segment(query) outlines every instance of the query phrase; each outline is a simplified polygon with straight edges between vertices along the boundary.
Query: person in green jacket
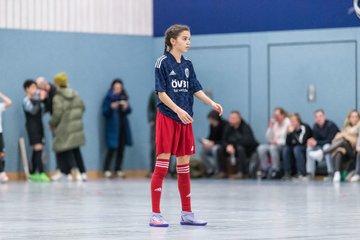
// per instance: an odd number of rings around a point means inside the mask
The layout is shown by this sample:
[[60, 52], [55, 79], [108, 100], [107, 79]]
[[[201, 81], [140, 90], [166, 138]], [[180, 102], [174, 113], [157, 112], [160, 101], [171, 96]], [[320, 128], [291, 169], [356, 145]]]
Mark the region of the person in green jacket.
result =
[[74, 159], [76, 165], [80, 173], [77, 174], [77, 180], [82, 181], [87, 181], [86, 171], [80, 148], [80, 146], [85, 145], [85, 137], [83, 129], [83, 114], [85, 110], [84, 104], [80, 96], [73, 90], [68, 87], [68, 77], [66, 73], [63, 72], [58, 74], [54, 77], [54, 82], [57, 89], [56, 93], [53, 99], [53, 114], [50, 120], [49, 124], [53, 132], [53, 149], [58, 155], [61, 172], [68, 177], [68, 181], [72, 179], [70, 174], [72, 166], [70, 160]]

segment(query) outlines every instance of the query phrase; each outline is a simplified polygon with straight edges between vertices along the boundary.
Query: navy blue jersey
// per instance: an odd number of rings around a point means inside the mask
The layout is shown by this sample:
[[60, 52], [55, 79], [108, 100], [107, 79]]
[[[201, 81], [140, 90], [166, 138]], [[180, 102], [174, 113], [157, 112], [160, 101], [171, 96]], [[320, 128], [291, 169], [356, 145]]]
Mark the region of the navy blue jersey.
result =
[[[181, 63], [178, 63], [175, 58], [171, 53], [166, 53], [166, 54], [157, 59], [155, 66], [155, 92], [165, 92], [175, 104], [181, 108], [185, 111], [191, 116], [193, 116], [193, 94], [203, 89], [197, 78], [193, 66], [190, 60], [183, 57], [181, 57]], [[160, 112], [169, 117], [181, 123], [181, 121], [178, 117], [176, 113], [159, 100], [158, 101], [157, 106]]]

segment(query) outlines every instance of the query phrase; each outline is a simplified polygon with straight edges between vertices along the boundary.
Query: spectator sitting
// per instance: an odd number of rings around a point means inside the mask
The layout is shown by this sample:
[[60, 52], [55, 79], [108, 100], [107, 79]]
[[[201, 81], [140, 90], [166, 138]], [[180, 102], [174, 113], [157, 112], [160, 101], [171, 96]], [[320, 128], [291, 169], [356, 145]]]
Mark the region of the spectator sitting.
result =
[[[218, 169], [217, 165], [218, 161], [218, 150], [221, 145], [222, 135], [223, 137], [225, 127], [227, 122], [220, 117], [217, 111], [212, 110], [207, 116], [210, 124], [209, 136], [205, 139], [201, 139], [202, 149], [200, 154], [201, 158], [204, 163], [206, 170], [206, 175], [209, 176], [213, 175]], [[213, 157], [214, 162], [211, 161], [210, 157]]]
[[248, 172], [249, 159], [256, 150], [258, 143], [255, 138], [252, 130], [250, 126], [241, 118], [241, 114], [237, 111], [232, 111], [229, 116], [229, 125], [225, 127], [224, 134], [222, 140], [222, 145], [219, 152], [219, 174], [216, 176], [219, 178], [223, 178], [227, 176], [225, 173], [226, 165], [226, 158], [231, 156], [231, 164], [236, 165], [239, 173], [231, 177], [236, 178], [242, 178], [244, 174], [247, 174]]
[[292, 170], [295, 162], [296, 169], [299, 179], [304, 179], [306, 175], [306, 145], [307, 141], [312, 135], [312, 131], [309, 125], [302, 122], [300, 115], [297, 113], [295, 113], [290, 116], [290, 124], [288, 128], [288, 131], [286, 139], [286, 145], [283, 149], [282, 153], [283, 157], [284, 172], [285, 172], [284, 180], [291, 180]]
[[328, 174], [330, 179], [332, 179], [333, 173], [333, 167], [330, 154], [313, 154], [314, 151], [320, 150], [324, 150], [329, 147], [333, 139], [339, 130], [335, 123], [331, 121], [326, 119], [324, 110], [320, 109], [315, 111], [314, 115], [315, 117], [315, 123], [313, 127], [313, 137], [308, 139], [307, 144], [307, 160], [306, 167], [308, 178], [313, 179], [315, 175], [316, 166], [316, 162], [321, 162], [325, 158], [327, 169]]
[[[283, 108], [277, 107], [279, 108], [275, 108], [273, 114], [274, 118], [270, 120], [268, 128], [266, 132], [266, 138], [268, 142], [267, 144], [262, 144], [258, 147], [257, 151], [259, 156], [260, 162], [260, 167], [261, 171], [257, 174], [263, 176], [268, 176], [268, 178], [280, 178], [280, 152], [284, 146], [286, 141], [287, 130], [290, 123], [286, 112]], [[271, 164], [269, 163], [271, 159]]]
[[356, 167], [354, 175], [351, 177], [350, 181], [352, 182], [356, 182], [360, 181], [360, 134], [357, 141], [356, 150], [357, 154], [356, 159]]
[[348, 115], [345, 121], [344, 127], [340, 132], [336, 134], [330, 146], [324, 150], [320, 149], [316, 151], [309, 153], [309, 156], [317, 158], [322, 158], [324, 154], [332, 154], [333, 158], [334, 173], [333, 182], [339, 182], [341, 178], [340, 171], [343, 164], [347, 163], [350, 159], [354, 158], [355, 149], [360, 127], [360, 121], [359, 123], [360, 115], [356, 110], [352, 110]]

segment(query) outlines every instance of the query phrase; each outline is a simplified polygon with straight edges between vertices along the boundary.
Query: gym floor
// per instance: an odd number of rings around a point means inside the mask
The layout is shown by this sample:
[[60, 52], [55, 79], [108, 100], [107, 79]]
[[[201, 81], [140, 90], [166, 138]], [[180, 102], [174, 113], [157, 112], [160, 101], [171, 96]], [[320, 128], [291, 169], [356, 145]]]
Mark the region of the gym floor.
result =
[[197, 217], [208, 221], [208, 226], [204, 227], [179, 226], [180, 202], [176, 180], [166, 179], [163, 187], [162, 212], [170, 225], [168, 229], [148, 227], [151, 208], [149, 186], [150, 180], [106, 180], [81, 183], [73, 183], [63, 182], [43, 184], [38, 183], [16, 182], [0, 185], [0, 239], [157, 239], [205, 239], [209, 240], [214, 239], [358, 239], [360, 230], [360, 184], [337, 184], [321, 182], [291, 182], [244, 180], [192, 180], [192, 191], [193, 210]]

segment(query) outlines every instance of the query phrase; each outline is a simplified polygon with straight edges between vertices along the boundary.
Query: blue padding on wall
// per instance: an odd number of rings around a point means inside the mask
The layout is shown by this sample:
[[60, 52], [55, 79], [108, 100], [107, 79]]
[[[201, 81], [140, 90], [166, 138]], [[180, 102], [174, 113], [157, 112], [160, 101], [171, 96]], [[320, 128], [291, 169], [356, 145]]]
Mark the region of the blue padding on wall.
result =
[[175, 23], [181, 23], [190, 25], [192, 30], [192, 34], [203, 34], [224, 33], [247, 32], [270, 31], [282, 30], [305, 29], [331, 28], [360, 26], [360, 21], [352, 10], [353, 0], [170, 0], [154, 0], [154, 36], [162, 36], [167, 27]]

